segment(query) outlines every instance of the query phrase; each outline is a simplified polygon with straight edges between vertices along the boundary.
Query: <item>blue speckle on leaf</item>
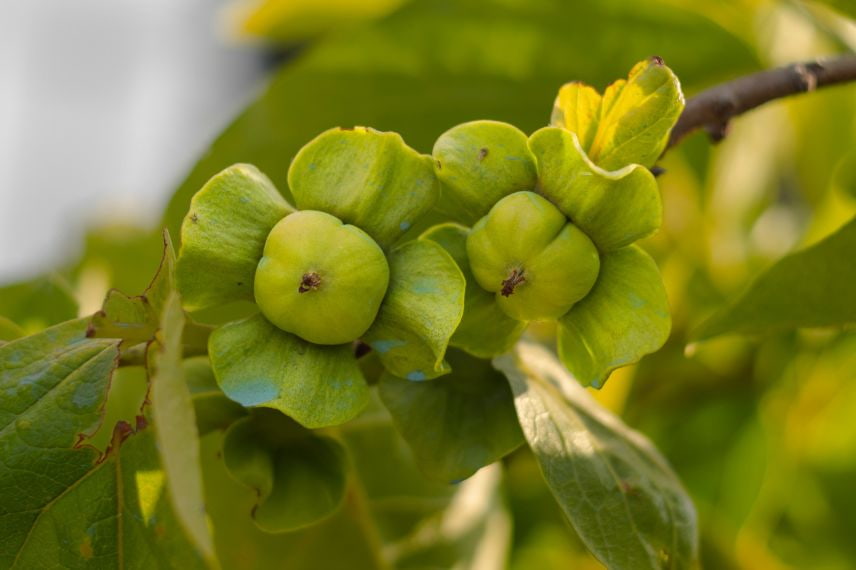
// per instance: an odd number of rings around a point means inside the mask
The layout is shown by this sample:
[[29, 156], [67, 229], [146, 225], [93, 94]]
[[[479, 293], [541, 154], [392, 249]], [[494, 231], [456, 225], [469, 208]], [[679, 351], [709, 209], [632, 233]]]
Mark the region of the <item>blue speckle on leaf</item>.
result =
[[411, 226], [410, 222], [406, 221], [402, 221], [399, 226], [400, 230], [403, 231], [407, 231]]
[[245, 406], [252, 406], [266, 403], [278, 397], [278, 390], [266, 379], [244, 379], [233, 384], [226, 389], [227, 395], [232, 399]]
[[416, 370], [408, 373], [406, 378], [411, 381], [424, 381], [426, 378], [425, 374], [420, 370]]
[[316, 168], [316, 164], [314, 162], [310, 162], [308, 165], [308, 169], [313, 172]]
[[400, 340], [393, 339], [389, 340], [379, 340], [371, 342], [370, 346], [379, 353], [383, 354], [394, 348], [405, 345], [407, 342]]
[[632, 308], [637, 309], [643, 308], [646, 304], [646, 301], [641, 297], [635, 293], [632, 292], [628, 294], [628, 300]]

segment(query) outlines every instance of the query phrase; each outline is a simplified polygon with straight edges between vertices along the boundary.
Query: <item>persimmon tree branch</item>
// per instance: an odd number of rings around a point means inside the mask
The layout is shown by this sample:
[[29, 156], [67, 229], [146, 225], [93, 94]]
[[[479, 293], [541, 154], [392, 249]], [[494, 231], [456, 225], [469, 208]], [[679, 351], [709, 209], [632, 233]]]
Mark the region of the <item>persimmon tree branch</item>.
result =
[[725, 137], [730, 119], [773, 100], [804, 92], [809, 92], [822, 87], [856, 81], [856, 53], [833, 58], [797, 63], [748, 75], [710, 88], [688, 99], [684, 110], [671, 133], [667, 149], [679, 143], [685, 136], [700, 128], [704, 128], [715, 142]]

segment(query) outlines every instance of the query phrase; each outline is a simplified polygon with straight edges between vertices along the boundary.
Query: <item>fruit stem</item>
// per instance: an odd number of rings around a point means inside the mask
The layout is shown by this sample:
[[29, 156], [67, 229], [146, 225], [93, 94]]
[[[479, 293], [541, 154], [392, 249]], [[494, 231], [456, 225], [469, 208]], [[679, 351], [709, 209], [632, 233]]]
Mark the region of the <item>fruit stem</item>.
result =
[[316, 290], [320, 287], [321, 279], [319, 275], [315, 272], [307, 272], [302, 276], [300, 284], [298, 288], [298, 293], [303, 293]]
[[501, 294], [505, 297], [510, 296], [518, 285], [526, 281], [523, 270], [521, 269], [513, 269], [508, 278], [503, 281], [502, 284]]

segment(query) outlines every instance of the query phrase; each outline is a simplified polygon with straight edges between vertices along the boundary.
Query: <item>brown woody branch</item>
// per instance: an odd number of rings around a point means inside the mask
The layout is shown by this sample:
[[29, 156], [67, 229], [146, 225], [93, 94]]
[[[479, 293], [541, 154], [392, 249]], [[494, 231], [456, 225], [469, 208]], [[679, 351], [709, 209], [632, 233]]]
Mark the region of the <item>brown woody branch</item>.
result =
[[694, 130], [704, 128], [716, 143], [725, 137], [730, 119], [770, 101], [795, 94], [812, 91], [819, 88], [856, 80], [856, 53], [834, 58], [794, 64], [749, 75], [712, 87], [688, 99], [684, 110], [672, 131], [667, 149], [675, 145]]

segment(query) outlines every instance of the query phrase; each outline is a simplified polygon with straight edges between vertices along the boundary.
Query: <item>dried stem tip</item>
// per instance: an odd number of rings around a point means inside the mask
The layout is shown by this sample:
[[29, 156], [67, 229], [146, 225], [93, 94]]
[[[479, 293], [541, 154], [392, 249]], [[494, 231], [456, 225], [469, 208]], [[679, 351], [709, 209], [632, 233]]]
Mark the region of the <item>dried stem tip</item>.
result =
[[317, 273], [313, 272], [308, 272], [302, 276], [300, 284], [298, 288], [298, 293], [303, 293], [316, 290], [320, 287], [321, 282], [321, 278]]
[[518, 285], [526, 281], [522, 269], [513, 269], [508, 278], [503, 281], [502, 284], [501, 294], [505, 297], [510, 296]]

